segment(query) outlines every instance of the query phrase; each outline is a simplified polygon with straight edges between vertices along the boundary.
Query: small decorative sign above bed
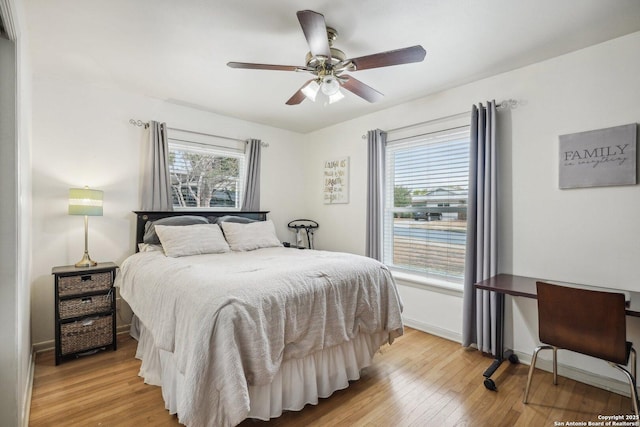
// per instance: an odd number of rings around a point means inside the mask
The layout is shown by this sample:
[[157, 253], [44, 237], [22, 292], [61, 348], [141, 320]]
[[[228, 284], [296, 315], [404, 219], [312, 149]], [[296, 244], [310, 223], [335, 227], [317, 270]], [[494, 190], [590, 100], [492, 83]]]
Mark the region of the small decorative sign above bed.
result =
[[626, 185], [632, 185], [637, 183], [636, 165], [637, 155], [637, 125], [634, 123], [626, 125], [559, 136], [559, 188], [564, 189], [605, 186]]
[[349, 157], [339, 158], [340, 159], [329, 160], [324, 162], [323, 176], [324, 180], [324, 188], [323, 192], [324, 204], [328, 204], [349, 203]]

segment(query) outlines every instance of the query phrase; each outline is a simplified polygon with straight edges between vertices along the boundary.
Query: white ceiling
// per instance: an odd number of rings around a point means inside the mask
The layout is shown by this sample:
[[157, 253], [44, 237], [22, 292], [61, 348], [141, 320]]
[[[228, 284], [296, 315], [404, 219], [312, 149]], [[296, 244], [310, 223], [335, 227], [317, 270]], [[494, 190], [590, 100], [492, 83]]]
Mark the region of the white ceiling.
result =
[[[33, 53], [32, 64], [36, 76], [52, 76], [121, 89], [208, 111], [305, 133], [465, 83], [520, 67], [640, 30], [640, 0], [405, 0], [393, 2], [386, 0], [341, 1], [327, 0], [297, 1], [236, 0], [25, 0], [29, 42]], [[371, 104], [350, 93], [341, 102], [327, 106], [306, 100], [299, 106], [286, 106], [285, 101], [309, 79], [309, 73], [232, 69], [225, 65], [229, 61], [290, 65], [303, 65], [308, 47], [296, 16], [296, 10], [309, 9], [324, 14], [327, 25], [337, 28], [340, 36], [333, 45], [353, 57], [420, 44], [428, 51], [424, 62], [356, 72], [353, 76], [386, 95], [383, 101]]]

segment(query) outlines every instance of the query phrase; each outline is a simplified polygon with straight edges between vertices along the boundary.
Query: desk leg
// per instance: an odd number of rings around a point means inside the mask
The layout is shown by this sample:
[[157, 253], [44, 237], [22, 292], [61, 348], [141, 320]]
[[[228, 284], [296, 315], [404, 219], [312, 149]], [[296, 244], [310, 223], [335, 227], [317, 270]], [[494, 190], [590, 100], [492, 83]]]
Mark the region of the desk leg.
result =
[[504, 315], [505, 295], [501, 293], [497, 293], [497, 319], [496, 326], [497, 330], [496, 337], [496, 357], [490, 366], [485, 371], [483, 374], [484, 378], [484, 384], [486, 388], [492, 391], [497, 391], [497, 387], [494, 380], [490, 378], [506, 358], [512, 363], [518, 363], [517, 355], [511, 350], [504, 350]]

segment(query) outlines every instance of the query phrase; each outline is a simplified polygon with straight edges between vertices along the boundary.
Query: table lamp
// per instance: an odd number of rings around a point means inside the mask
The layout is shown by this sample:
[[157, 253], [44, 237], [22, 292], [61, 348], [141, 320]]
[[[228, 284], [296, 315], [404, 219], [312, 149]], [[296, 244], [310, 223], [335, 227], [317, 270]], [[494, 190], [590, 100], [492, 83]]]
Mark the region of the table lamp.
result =
[[68, 211], [69, 215], [84, 215], [84, 228], [85, 232], [84, 249], [84, 254], [81, 260], [75, 264], [75, 267], [89, 267], [97, 265], [97, 262], [91, 260], [88, 251], [88, 216], [103, 216], [103, 191], [86, 188], [71, 188], [69, 191], [69, 204]]

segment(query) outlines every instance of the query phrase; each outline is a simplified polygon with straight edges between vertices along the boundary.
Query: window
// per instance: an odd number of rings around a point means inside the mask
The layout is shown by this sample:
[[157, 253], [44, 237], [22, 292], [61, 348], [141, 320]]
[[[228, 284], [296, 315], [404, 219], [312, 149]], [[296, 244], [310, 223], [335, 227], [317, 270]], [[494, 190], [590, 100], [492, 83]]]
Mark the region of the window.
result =
[[194, 140], [176, 139], [172, 133], [168, 135], [169, 157], [169, 167], [171, 180], [173, 207], [177, 209], [183, 208], [210, 208], [236, 210], [240, 209], [242, 201], [245, 153], [243, 149], [230, 146], [218, 145]]
[[384, 232], [384, 262], [393, 269], [461, 284], [463, 279], [466, 241], [469, 147], [469, 125], [452, 129], [416, 136], [387, 141], [386, 150]]

